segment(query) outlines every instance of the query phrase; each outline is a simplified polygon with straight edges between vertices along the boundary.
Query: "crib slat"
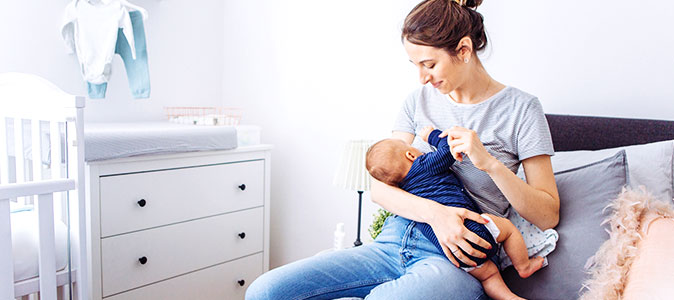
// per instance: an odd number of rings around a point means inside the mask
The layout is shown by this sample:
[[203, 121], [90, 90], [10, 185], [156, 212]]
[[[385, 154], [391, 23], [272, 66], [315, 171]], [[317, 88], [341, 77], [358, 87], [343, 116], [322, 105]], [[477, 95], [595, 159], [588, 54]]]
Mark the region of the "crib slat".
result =
[[56, 300], [56, 279], [55, 256], [54, 218], [53, 211], [53, 199], [52, 194], [39, 194], [37, 204], [37, 209], [39, 221], [39, 249], [38, 253], [39, 269], [40, 291], [41, 299], [47, 299]]
[[[40, 121], [37, 119], [32, 119], [30, 129], [31, 127], [31, 143], [32, 177], [32, 181], [37, 181], [42, 180], [42, 163], [41, 152], [40, 129]], [[34, 203], [37, 199], [37, 196], [35, 196]]]
[[32, 169], [32, 180], [37, 181], [42, 180], [42, 151], [41, 140], [40, 121], [34, 118], [31, 122], [31, 135]]
[[[49, 124], [50, 150], [50, 160], [51, 178], [56, 179], [61, 178], [61, 144], [60, 123], [52, 120]], [[58, 210], [57, 216], [62, 220], [63, 210], [61, 209], [62, 205], [62, 193], [54, 193], [54, 202]]]
[[24, 151], [23, 132], [22, 119], [18, 118], [14, 118], [14, 133], [15, 151], [16, 183], [20, 183], [25, 181], [25, 174], [24, 170], [25, 164]]
[[[66, 122], [67, 141], [66, 142], [70, 151], [68, 153], [68, 178], [72, 178], [76, 180], [77, 187], [75, 191], [69, 191], [69, 200], [71, 220], [73, 220], [71, 227], [76, 234], [72, 236], [73, 240], [73, 266], [78, 270], [77, 274], [75, 297], [82, 299], [88, 299], [92, 297], [88, 290], [89, 284], [87, 273], [88, 268], [87, 255], [86, 213], [85, 206], [84, 153], [85, 149], [83, 124], [84, 120], [83, 109], [78, 107], [76, 115], [78, 117], [73, 121]], [[83, 98], [79, 97], [77, 98], [83, 102]], [[78, 216], [73, 219], [72, 216]]]
[[0, 115], [0, 184], [5, 184], [9, 183], [9, 158], [8, 153], [6, 119], [4, 116]]
[[14, 276], [13, 263], [12, 248], [11, 229], [9, 199], [0, 199], [0, 277], [0, 299], [14, 299]]
[[[15, 163], [15, 183], [21, 183], [25, 182], [25, 161], [24, 150], [23, 127], [23, 119], [15, 117], [13, 120], [14, 122]], [[17, 199], [18, 202], [24, 205], [30, 204], [29, 201], [30, 197], [22, 197]]]
[[60, 172], [62, 167], [61, 162], [61, 150], [60, 127], [60, 123], [55, 121], [51, 121], [49, 133], [50, 137], [50, 150], [51, 172], [51, 178], [54, 179], [60, 178], [61, 176]]

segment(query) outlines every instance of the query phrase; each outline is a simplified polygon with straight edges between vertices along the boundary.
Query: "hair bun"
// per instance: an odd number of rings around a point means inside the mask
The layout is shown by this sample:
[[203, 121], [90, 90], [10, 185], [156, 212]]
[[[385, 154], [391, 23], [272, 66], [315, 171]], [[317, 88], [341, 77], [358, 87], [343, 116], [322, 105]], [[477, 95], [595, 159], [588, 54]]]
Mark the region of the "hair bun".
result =
[[463, 6], [470, 8], [475, 9], [481, 4], [483, 0], [453, 0], [453, 1], [458, 3], [462, 6]]

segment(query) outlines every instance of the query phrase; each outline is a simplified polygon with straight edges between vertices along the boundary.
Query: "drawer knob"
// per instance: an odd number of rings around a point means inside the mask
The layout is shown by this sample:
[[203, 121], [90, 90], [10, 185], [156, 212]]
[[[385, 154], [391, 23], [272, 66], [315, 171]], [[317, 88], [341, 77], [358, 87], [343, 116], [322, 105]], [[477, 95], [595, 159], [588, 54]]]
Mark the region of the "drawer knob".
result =
[[245, 284], [245, 280], [241, 279], [243, 280], [239, 280], [237, 281], [240, 286], [244, 286]]
[[147, 263], [147, 259], [144, 255], [143, 257], [139, 258], [139, 262], [143, 265]]
[[243, 192], [246, 188], [246, 185], [244, 184], [242, 184], [238, 186], [240, 190], [241, 189]]
[[242, 232], [237, 235], [242, 239], [244, 239], [246, 235], [245, 232]]
[[145, 199], [141, 199], [137, 202], [140, 207], [144, 207], [146, 205], [146, 201]]

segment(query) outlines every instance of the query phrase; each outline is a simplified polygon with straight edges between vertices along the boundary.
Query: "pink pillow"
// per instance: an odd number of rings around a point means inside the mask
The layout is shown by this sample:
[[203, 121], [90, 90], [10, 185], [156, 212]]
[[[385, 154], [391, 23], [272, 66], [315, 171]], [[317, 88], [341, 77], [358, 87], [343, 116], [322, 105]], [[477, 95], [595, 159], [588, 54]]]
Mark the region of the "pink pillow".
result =
[[627, 278], [623, 295], [623, 299], [670, 299], [674, 298], [674, 267], [674, 235], [674, 219], [658, 217], [655, 213], [651, 213], [644, 218], [651, 221], [646, 233], [643, 235], [643, 239], [638, 245], [639, 250], [630, 268]]
[[624, 190], [619, 196], [609, 207], [614, 213], [606, 220], [610, 228], [610, 237], [588, 261], [586, 267], [591, 277], [585, 282], [581, 300], [636, 299], [674, 299], [674, 288], [671, 283], [674, 282], [674, 259], [674, 234], [674, 208], [671, 202], [654, 200], [654, 196], [642, 190], [638, 191]]

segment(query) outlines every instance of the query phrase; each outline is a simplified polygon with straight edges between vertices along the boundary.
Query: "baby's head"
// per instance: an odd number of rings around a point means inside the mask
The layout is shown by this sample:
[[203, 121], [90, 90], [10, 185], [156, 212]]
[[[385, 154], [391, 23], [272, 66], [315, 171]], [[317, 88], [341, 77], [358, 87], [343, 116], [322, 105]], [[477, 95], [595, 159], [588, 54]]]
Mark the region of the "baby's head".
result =
[[399, 139], [385, 139], [376, 143], [369, 148], [366, 154], [366, 168], [371, 175], [376, 179], [389, 185], [396, 186], [403, 180], [409, 171], [414, 160], [422, 154], [419, 150], [411, 146]]

